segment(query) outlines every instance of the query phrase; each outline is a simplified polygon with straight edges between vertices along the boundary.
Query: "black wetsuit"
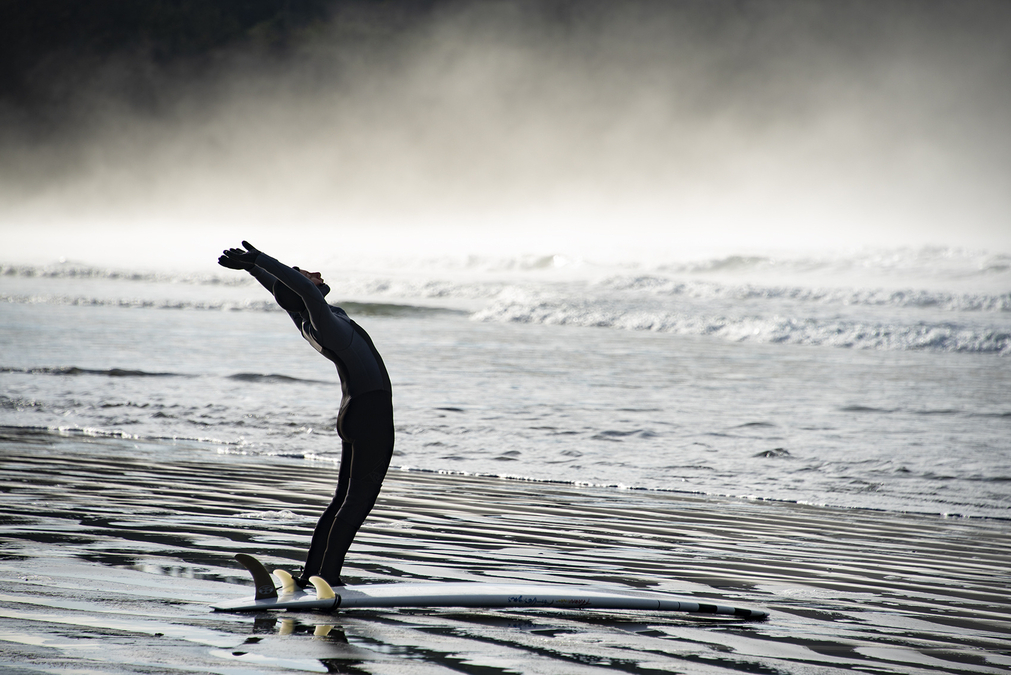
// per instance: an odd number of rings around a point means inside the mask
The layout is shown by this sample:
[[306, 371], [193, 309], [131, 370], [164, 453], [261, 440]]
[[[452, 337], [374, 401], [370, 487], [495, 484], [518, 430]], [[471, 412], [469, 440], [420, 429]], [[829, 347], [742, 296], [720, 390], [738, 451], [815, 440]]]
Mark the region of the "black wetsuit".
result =
[[[337, 366], [343, 394], [336, 428], [342, 441], [342, 453], [337, 486], [333, 499], [317, 523], [299, 584], [306, 585], [310, 576], [319, 575], [333, 585], [340, 584], [340, 574], [346, 553], [355, 535], [374, 505], [392, 457], [394, 442], [394, 431], [391, 382], [383, 361], [367, 333], [351, 320], [343, 310], [327, 304], [320, 289], [304, 275], [261, 252], [249, 273], [274, 294], [309, 343]], [[293, 311], [290, 297], [282, 301], [281, 294], [291, 290], [301, 298], [302, 306]]]

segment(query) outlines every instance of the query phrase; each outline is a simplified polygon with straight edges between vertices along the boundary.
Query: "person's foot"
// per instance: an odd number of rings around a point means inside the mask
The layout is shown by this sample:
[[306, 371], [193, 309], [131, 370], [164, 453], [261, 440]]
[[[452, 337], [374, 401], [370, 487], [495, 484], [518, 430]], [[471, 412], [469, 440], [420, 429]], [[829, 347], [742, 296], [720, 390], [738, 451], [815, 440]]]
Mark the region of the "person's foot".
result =
[[305, 589], [306, 587], [310, 585], [309, 578], [305, 573], [304, 568], [298, 570], [292, 575], [294, 583], [301, 589]]
[[[309, 579], [309, 577], [294, 577], [295, 584], [300, 588], [304, 589], [312, 584]], [[335, 581], [326, 580], [331, 587], [337, 587], [346, 585], [338, 576]]]

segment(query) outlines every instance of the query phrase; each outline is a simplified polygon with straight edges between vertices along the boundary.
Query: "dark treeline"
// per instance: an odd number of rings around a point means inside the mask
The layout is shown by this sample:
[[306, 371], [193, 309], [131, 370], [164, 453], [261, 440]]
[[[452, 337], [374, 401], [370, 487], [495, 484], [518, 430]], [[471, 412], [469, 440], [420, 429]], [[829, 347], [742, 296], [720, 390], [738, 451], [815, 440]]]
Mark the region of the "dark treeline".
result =
[[[420, 52], [402, 48], [415, 36], [427, 36], [447, 18], [456, 19], [457, 35], [473, 39], [502, 27], [517, 48], [534, 47], [547, 58], [566, 53], [569, 66], [615, 74], [618, 85], [642, 73], [674, 73], [697, 66], [707, 87], [698, 97], [757, 91], [778, 102], [824, 77], [852, 71], [862, 78], [872, 77], [883, 63], [942, 61], [942, 73], [970, 68], [963, 79], [986, 81], [1006, 74], [1008, 54], [1006, 31], [1011, 22], [1011, 4], [1003, 0], [938, 0], [934, 2], [858, 0], [818, 3], [805, 0], [469, 0], [0, 0], [0, 141], [17, 136], [23, 143], [62, 130], [78, 133], [111, 111], [158, 115], [181, 101], [210, 103], [238, 78], [300, 77], [309, 89], [339, 80], [348, 63], [374, 65], [399, 54], [409, 60]], [[973, 73], [978, 66], [1001, 73]]]
[[192, 77], [206, 70], [225, 55], [246, 54], [269, 59], [277, 59], [326, 32], [342, 31], [359, 39], [391, 33], [429, 15], [436, 0], [119, 0], [0, 0], [0, 103], [9, 108], [24, 108], [36, 113], [50, 109], [51, 113], [74, 98], [75, 91], [95, 84], [97, 73], [115, 64], [129, 99], [130, 89], [140, 89], [138, 80], [163, 78], [167, 73]]

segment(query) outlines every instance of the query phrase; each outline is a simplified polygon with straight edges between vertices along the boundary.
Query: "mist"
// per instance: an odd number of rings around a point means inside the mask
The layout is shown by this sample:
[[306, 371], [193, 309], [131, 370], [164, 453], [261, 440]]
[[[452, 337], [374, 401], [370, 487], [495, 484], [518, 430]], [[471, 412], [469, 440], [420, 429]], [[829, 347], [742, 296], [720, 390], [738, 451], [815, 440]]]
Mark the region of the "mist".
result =
[[47, 71], [62, 89], [61, 107], [41, 124], [30, 104], [5, 103], [0, 154], [0, 220], [5, 262], [47, 263], [60, 259], [144, 267], [199, 266], [240, 239], [317, 264], [400, 256], [560, 254], [636, 260], [726, 252], [884, 247], [955, 246], [1011, 252], [1011, 5], [995, 2], [710, 2], [437, 2], [410, 16], [349, 4], [279, 54], [229, 46], [198, 65], [149, 61], [127, 52]]

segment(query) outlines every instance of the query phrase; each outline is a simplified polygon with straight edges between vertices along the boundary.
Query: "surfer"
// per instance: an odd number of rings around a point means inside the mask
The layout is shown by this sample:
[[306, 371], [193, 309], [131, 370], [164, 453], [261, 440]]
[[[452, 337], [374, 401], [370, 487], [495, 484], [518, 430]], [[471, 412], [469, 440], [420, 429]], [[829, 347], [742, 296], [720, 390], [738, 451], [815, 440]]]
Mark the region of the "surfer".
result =
[[276, 301], [290, 316], [306, 341], [336, 365], [342, 388], [342, 398], [336, 428], [342, 442], [342, 452], [337, 485], [333, 499], [320, 518], [315, 528], [303, 571], [295, 582], [304, 588], [313, 574], [322, 577], [332, 586], [341, 585], [340, 574], [346, 554], [354, 537], [375, 503], [392, 457], [394, 432], [391, 382], [382, 359], [369, 336], [342, 309], [328, 305], [324, 298], [330, 289], [320, 274], [287, 266], [243, 241], [242, 247], [225, 250], [217, 262], [227, 268], [247, 271], [272, 293]]

